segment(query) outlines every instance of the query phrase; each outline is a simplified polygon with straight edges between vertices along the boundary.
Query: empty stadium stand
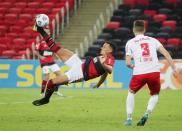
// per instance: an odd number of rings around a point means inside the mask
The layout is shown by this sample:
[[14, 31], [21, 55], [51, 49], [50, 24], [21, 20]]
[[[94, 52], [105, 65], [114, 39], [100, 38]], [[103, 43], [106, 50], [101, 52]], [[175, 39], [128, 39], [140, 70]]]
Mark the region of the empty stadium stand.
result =
[[[47, 14], [50, 18], [52, 21], [55, 17], [56, 13], [59, 13], [61, 8], [65, 8], [67, 0], [0, 0], [0, 58], [19, 59], [23, 58], [22, 57], [25, 53], [27, 48], [31, 49], [32, 47], [32, 42], [35, 42], [38, 34], [32, 31], [32, 27], [34, 22], [35, 15], [38, 14], [43, 13]], [[68, 0], [69, 6], [69, 11], [73, 10], [74, 6], [74, 0]], [[60, 16], [60, 22], [62, 19], [61, 18]], [[67, 13], [65, 10], [65, 14]]]
[[134, 37], [132, 30], [133, 22], [135, 20], [140, 19], [145, 20], [146, 31], [145, 35], [151, 36], [157, 38], [171, 54], [173, 58], [182, 58], [182, 46], [181, 42], [182, 38], [182, 2], [179, 0], [123, 0], [123, 3], [118, 6], [118, 9], [114, 10], [113, 15], [110, 20], [110, 22], [106, 24], [105, 28], [102, 31], [102, 32], [89, 48], [87, 52], [86, 51], [85, 56], [97, 56], [95, 55], [99, 53], [99, 48], [103, 43], [106, 40], [111, 40], [115, 42], [118, 47], [118, 51], [114, 53], [116, 59], [125, 59], [125, 45], [128, 39], [130, 39]]

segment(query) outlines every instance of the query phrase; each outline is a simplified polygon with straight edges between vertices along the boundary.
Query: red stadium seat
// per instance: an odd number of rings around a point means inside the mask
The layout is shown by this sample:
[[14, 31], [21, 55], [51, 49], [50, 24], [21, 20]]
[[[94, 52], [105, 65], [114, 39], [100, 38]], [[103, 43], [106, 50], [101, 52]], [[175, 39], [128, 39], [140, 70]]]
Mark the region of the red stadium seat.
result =
[[167, 44], [173, 45], [177, 48], [180, 46], [181, 42], [182, 41], [178, 38], [170, 38], [168, 39], [167, 40]]
[[9, 8], [8, 12], [10, 13], [19, 14], [23, 11], [22, 10], [21, 8], [14, 7], [16, 8]]
[[55, 20], [56, 14], [49, 14], [48, 17], [49, 15], [49, 19], [51, 22], [54, 18]]
[[35, 1], [40, 3], [40, 4], [48, 0], [37, 0]]
[[52, 9], [55, 5], [53, 2], [46, 2], [42, 3], [42, 8]]
[[164, 0], [165, 3], [175, 6], [177, 5], [177, 0]]
[[3, 7], [7, 9], [11, 7], [12, 5], [12, 3], [8, 1], [9, 2], [2, 2], [0, 3], [0, 7]]
[[24, 50], [25, 48], [26, 40], [22, 38], [17, 38], [13, 40], [13, 48], [16, 50]]
[[158, 41], [163, 45], [167, 44], [166, 43], [166, 39], [162, 38], [157, 38]]
[[4, 20], [4, 25], [9, 26], [11, 26], [15, 24], [16, 22], [16, 20], [12, 21], [13, 20]]
[[35, 43], [36, 39], [34, 38], [30, 39], [27, 40], [27, 45], [32, 45], [32, 43]]
[[14, 7], [20, 8], [23, 9], [27, 6], [27, 3], [25, 2], [16, 2], [18, 3], [14, 3]]
[[16, 55], [18, 56], [13, 56], [12, 59], [18, 60], [22, 59], [22, 55]]
[[66, 0], [58, 0], [59, 2], [66, 3], [68, 1]]
[[162, 22], [166, 20], [167, 18], [168, 17], [164, 14], [156, 14], [158, 15], [154, 15], [153, 18], [154, 21]]
[[0, 19], [0, 25], [5, 25], [5, 21]]
[[57, 3], [55, 6], [55, 8], [60, 8], [64, 7], [65, 10], [66, 8], [66, 7], [65, 3]]
[[33, 20], [33, 16], [30, 14], [20, 14], [19, 17], [19, 19], [22, 19], [28, 21], [32, 21]]
[[123, 0], [123, 2], [126, 6], [127, 5], [131, 7], [134, 7], [136, 4], [137, 0]]
[[32, 49], [32, 44], [35, 44], [36, 39], [34, 38], [30, 39], [28, 39], [27, 42], [26, 47], [30, 49]]
[[18, 50], [18, 55], [22, 56], [22, 55], [26, 54], [26, 50], [20, 50], [19, 52]]
[[162, 26], [165, 27], [171, 27], [171, 28], [174, 32], [176, 29], [176, 21], [172, 20], [168, 20], [170, 21], [163, 21]]
[[7, 26], [10, 26], [16, 23], [17, 18], [18, 20], [18, 15], [16, 14], [5, 14], [4, 17], [4, 21]]
[[74, 0], [69, 0], [69, 10], [71, 11], [74, 7]]
[[148, 6], [149, 4], [149, 0], [136, 0], [136, 4], [139, 5]]
[[18, 15], [16, 14], [5, 14], [4, 19], [15, 22], [15, 21], [18, 17]]
[[27, 48], [29, 49], [32, 50], [32, 44], [30, 43], [28, 44], [27, 42], [26, 47]]
[[7, 45], [3, 44], [0, 43], [0, 47], [1, 51], [3, 51], [8, 50], [8, 49]]
[[27, 21], [27, 20], [24, 19], [21, 19], [17, 20], [17, 22], [13, 25], [21, 25], [22, 29], [23, 28], [29, 24]]
[[23, 11], [23, 13], [28, 14], [32, 14], [33, 16], [36, 12], [36, 9], [32, 8], [25, 8]]
[[61, 2], [61, 0], [47, 0], [48, 2], [52, 2], [57, 3]]
[[59, 8], [53, 8], [52, 10], [52, 14], [54, 14], [59, 13], [60, 15], [60, 10], [62, 9]]
[[28, 3], [28, 8], [34, 8], [35, 9], [40, 7], [40, 3], [38, 2], [32, 2]]
[[12, 4], [16, 2], [18, 0], [3, 0], [1, 1], [7, 2], [11, 2]]
[[106, 28], [111, 29], [119, 29], [120, 25], [120, 22], [109, 22], [106, 26]]
[[3, 20], [4, 18], [4, 14], [0, 14], [0, 20]]
[[22, 50], [26, 50], [26, 45], [14, 45], [12, 46], [13, 48], [16, 52]]
[[28, 26], [24, 28], [23, 31], [26, 32], [33, 33], [32, 26]]
[[32, 33], [26, 32], [23, 33], [22, 32], [20, 37], [24, 39], [28, 39], [27, 40], [31, 38], [32, 38]]
[[60, 10], [62, 9], [59, 8], [54, 8], [53, 7], [52, 12], [49, 16], [51, 20], [55, 18], [56, 14], [59, 13], [60, 19], [61, 22], [62, 20], [62, 15]]
[[26, 2], [27, 3], [31, 1], [35, 1], [33, 0], [16, 0], [16, 2]]
[[152, 16], [152, 17], [157, 14], [157, 11], [155, 10], [144, 10], [144, 14], [147, 15]]
[[39, 33], [35, 32], [33, 32], [32, 35], [33, 38], [35, 38], [40, 35]]
[[146, 31], [148, 28], [148, 20], [144, 20], [144, 24]]
[[7, 8], [3, 7], [0, 7], [0, 13], [3, 14], [4, 14], [8, 11]]
[[11, 39], [17, 38], [19, 35], [17, 33], [9, 32], [11, 33], [6, 33], [5, 36]]
[[6, 45], [11, 45], [12, 39], [8, 37], [0, 37], [0, 43]]
[[0, 31], [0, 37], [4, 37], [5, 36], [5, 32]]
[[20, 25], [21, 26], [16, 25], [15, 26], [11, 26], [10, 28], [10, 32], [13, 32], [18, 33], [22, 32], [22, 26]]
[[0, 34], [3, 33], [7, 32], [8, 31], [8, 27], [4, 25], [0, 25]]
[[4, 56], [10, 58], [11, 58], [16, 55], [16, 52], [13, 50], [4, 50], [6, 51], [2, 51], [2, 56]]
[[42, 14], [40, 13], [44, 14], [48, 14], [47, 15], [51, 12], [50, 11], [49, 9], [42, 8], [38, 8], [36, 11], [37, 14]]

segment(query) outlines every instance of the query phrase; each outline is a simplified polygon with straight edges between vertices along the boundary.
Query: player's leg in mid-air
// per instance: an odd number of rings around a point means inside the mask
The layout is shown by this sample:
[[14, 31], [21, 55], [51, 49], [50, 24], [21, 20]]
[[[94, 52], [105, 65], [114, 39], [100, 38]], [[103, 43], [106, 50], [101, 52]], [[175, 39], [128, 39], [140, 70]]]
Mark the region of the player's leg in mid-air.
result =
[[[53, 52], [57, 54], [57, 55], [67, 66], [71, 67], [72, 70], [69, 71], [73, 73], [62, 74], [47, 82], [47, 87], [45, 95], [45, 97], [39, 100], [36, 100], [32, 103], [37, 106], [49, 103], [49, 100], [52, 95], [54, 91], [54, 87], [57, 85], [61, 85], [66, 84], [75, 80], [78, 80], [83, 78], [83, 74], [81, 68], [81, 61], [76, 54], [75, 54], [69, 50], [62, 48], [54, 42], [54, 40], [46, 33], [42, 27], [39, 27], [35, 25], [34, 27], [34, 31], [36, 31], [40, 33], [43, 37], [49, 47]], [[77, 72], [76, 75], [75, 72], [76, 72]], [[74, 77], [74, 73], [75, 75]]]
[[35, 24], [33, 28], [34, 31], [39, 32], [46, 42], [48, 46], [50, 49], [51, 50], [64, 62], [66, 61], [74, 55], [75, 54], [71, 51], [67, 49], [63, 48], [62, 48], [57, 44], [55, 42], [51, 36], [45, 31], [43, 27], [40, 27]]
[[54, 88], [57, 84], [61, 85], [74, 82], [79, 80], [83, 80], [84, 76], [83, 75], [82, 68], [81, 64], [82, 66], [82, 61], [75, 55], [73, 55], [70, 59], [65, 62], [65, 64], [69, 66], [71, 68], [64, 74], [59, 75], [61, 76], [56, 77], [53, 79], [48, 81], [47, 83], [47, 87], [46, 92], [44, 98], [37, 100], [33, 101], [33, 105], [38, 106], [49, 103], [49, 101], [54, 91]]
[[[50, 73], [46, 73], [44, 72], [46, 71], [44, 67], [43, 70], [44, 74], [43, 72], [44, 80], [43, 78], [42, 83], [40, 95], [43, 96], [44, 96], [44, 92], [45, 92], [47, 85], [46, 87], [48, 80], [49, 82], [49, 77]], [[55, 85], [54, 89], [54, 93], [59, 96], [63, 96], [63, 95], [59, 90], [59, 85]], [[55, 77], [59, 77], [61, 75], [60, 71], [57, 71], [53, 73], [57, 76]]]
[[[50, 65], [52, 66], [50, 67], [52, 72], [57, 76], [55, 77], [57, 77], [61, 76], [60, 67], [56, 64], [52, 64], [54, 65]], [[55, 94], [59, 96], [63, 96], [63, 95], [59, 90], [59, 85], [55, 85], [54, 90], [54, 94]]]
[[[58, 45], [55, 42], [49, 34], [48, 36], [48, 34], [43, 28], [38, 26], [35, 24], [33, 28], [33, 30], [40, 33], [46, 42], [49, 48], [55, 53], [56, 53], [59, 58], [64, 62], [66, 61], [74, 55], [74, 53], [66, 49], [62, 48]], [[68, 79], [66, 75], [62, 74], [57, 76], [56, 77], [54, 80], [45, 81], [42, 83], [42, 87], [43, 87], [47, 86], [45, 96], [48, 99], [42, 99], [43, 103], [48, 103], [49, 101], [49, 99], [54, 91], [54, 87], [61, 83], [62, 84], [67, 83], [68, 81]]]
[[143, 116], [139, 121], [137, 124], [137, 126], [144, 126], [149, 117], [149, 116], [152, 112], [156, 105], [158, 101], [158, 98], [160, 90], [161, 85], [160, 84], [160, 73], [158, 72], [153, 72], [155, 73], [150, 73], [150, 76], [148, 76], [147, 84], [150, 91], [150, 94], [151, 96], [148, 102], [148, 105], [146, 111]]
[[[44, 65], [42, 68], [42, 70], [44, 78], [42, 82], [41, 91], [40, 95], [43, 96], [44, 96], [44, 92], [45, 92], [47, 85], [48, 80], [49, 82], [50, 77], [49, 77], [51, 72], [53, 72], [56, 76], [57, 77], [61, 76], [60, 68], [57, 64], [54, 64], [50, 65]], [[59, 96], [63, 96], [63, 94], [58, 91], [59, 85], [55, 85], [54, 90], [56, 95], [57, 94]]]

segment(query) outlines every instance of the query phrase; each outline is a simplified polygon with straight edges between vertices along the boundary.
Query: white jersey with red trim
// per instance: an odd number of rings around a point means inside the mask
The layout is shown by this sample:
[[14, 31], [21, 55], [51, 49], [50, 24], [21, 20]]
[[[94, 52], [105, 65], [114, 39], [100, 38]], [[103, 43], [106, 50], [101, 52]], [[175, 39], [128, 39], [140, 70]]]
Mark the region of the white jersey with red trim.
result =
[[125, 49], [126, 51], [126, 55], [133, 57], [135, 66], [133, 70], [133, 75], [144, 74], [154, 72], [160, 72], [160, 69], [158, 61], [157, 52], [158, 48], [163, 45], [156, 39], [151, 37], [150, 37], [142, 35], [137, 35], [137, 36], [127, 42], [126, 45]]

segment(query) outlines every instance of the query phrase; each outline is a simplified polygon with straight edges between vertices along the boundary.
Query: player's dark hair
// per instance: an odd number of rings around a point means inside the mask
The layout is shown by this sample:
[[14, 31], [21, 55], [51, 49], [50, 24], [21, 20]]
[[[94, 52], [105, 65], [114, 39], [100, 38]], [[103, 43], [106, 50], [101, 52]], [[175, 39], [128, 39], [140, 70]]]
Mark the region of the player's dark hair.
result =
[[115, 43], [112, 41], [105, 41], [105, 43], [109, 44], [112, 49], [112, 53], [114, 53], [115, 52], [117, 48]]
[[140, 32], [144, 32], [145, 28], [144, 20], [135, 20], [134, 23], [133, 28], [136, 30], [134, 31]]

